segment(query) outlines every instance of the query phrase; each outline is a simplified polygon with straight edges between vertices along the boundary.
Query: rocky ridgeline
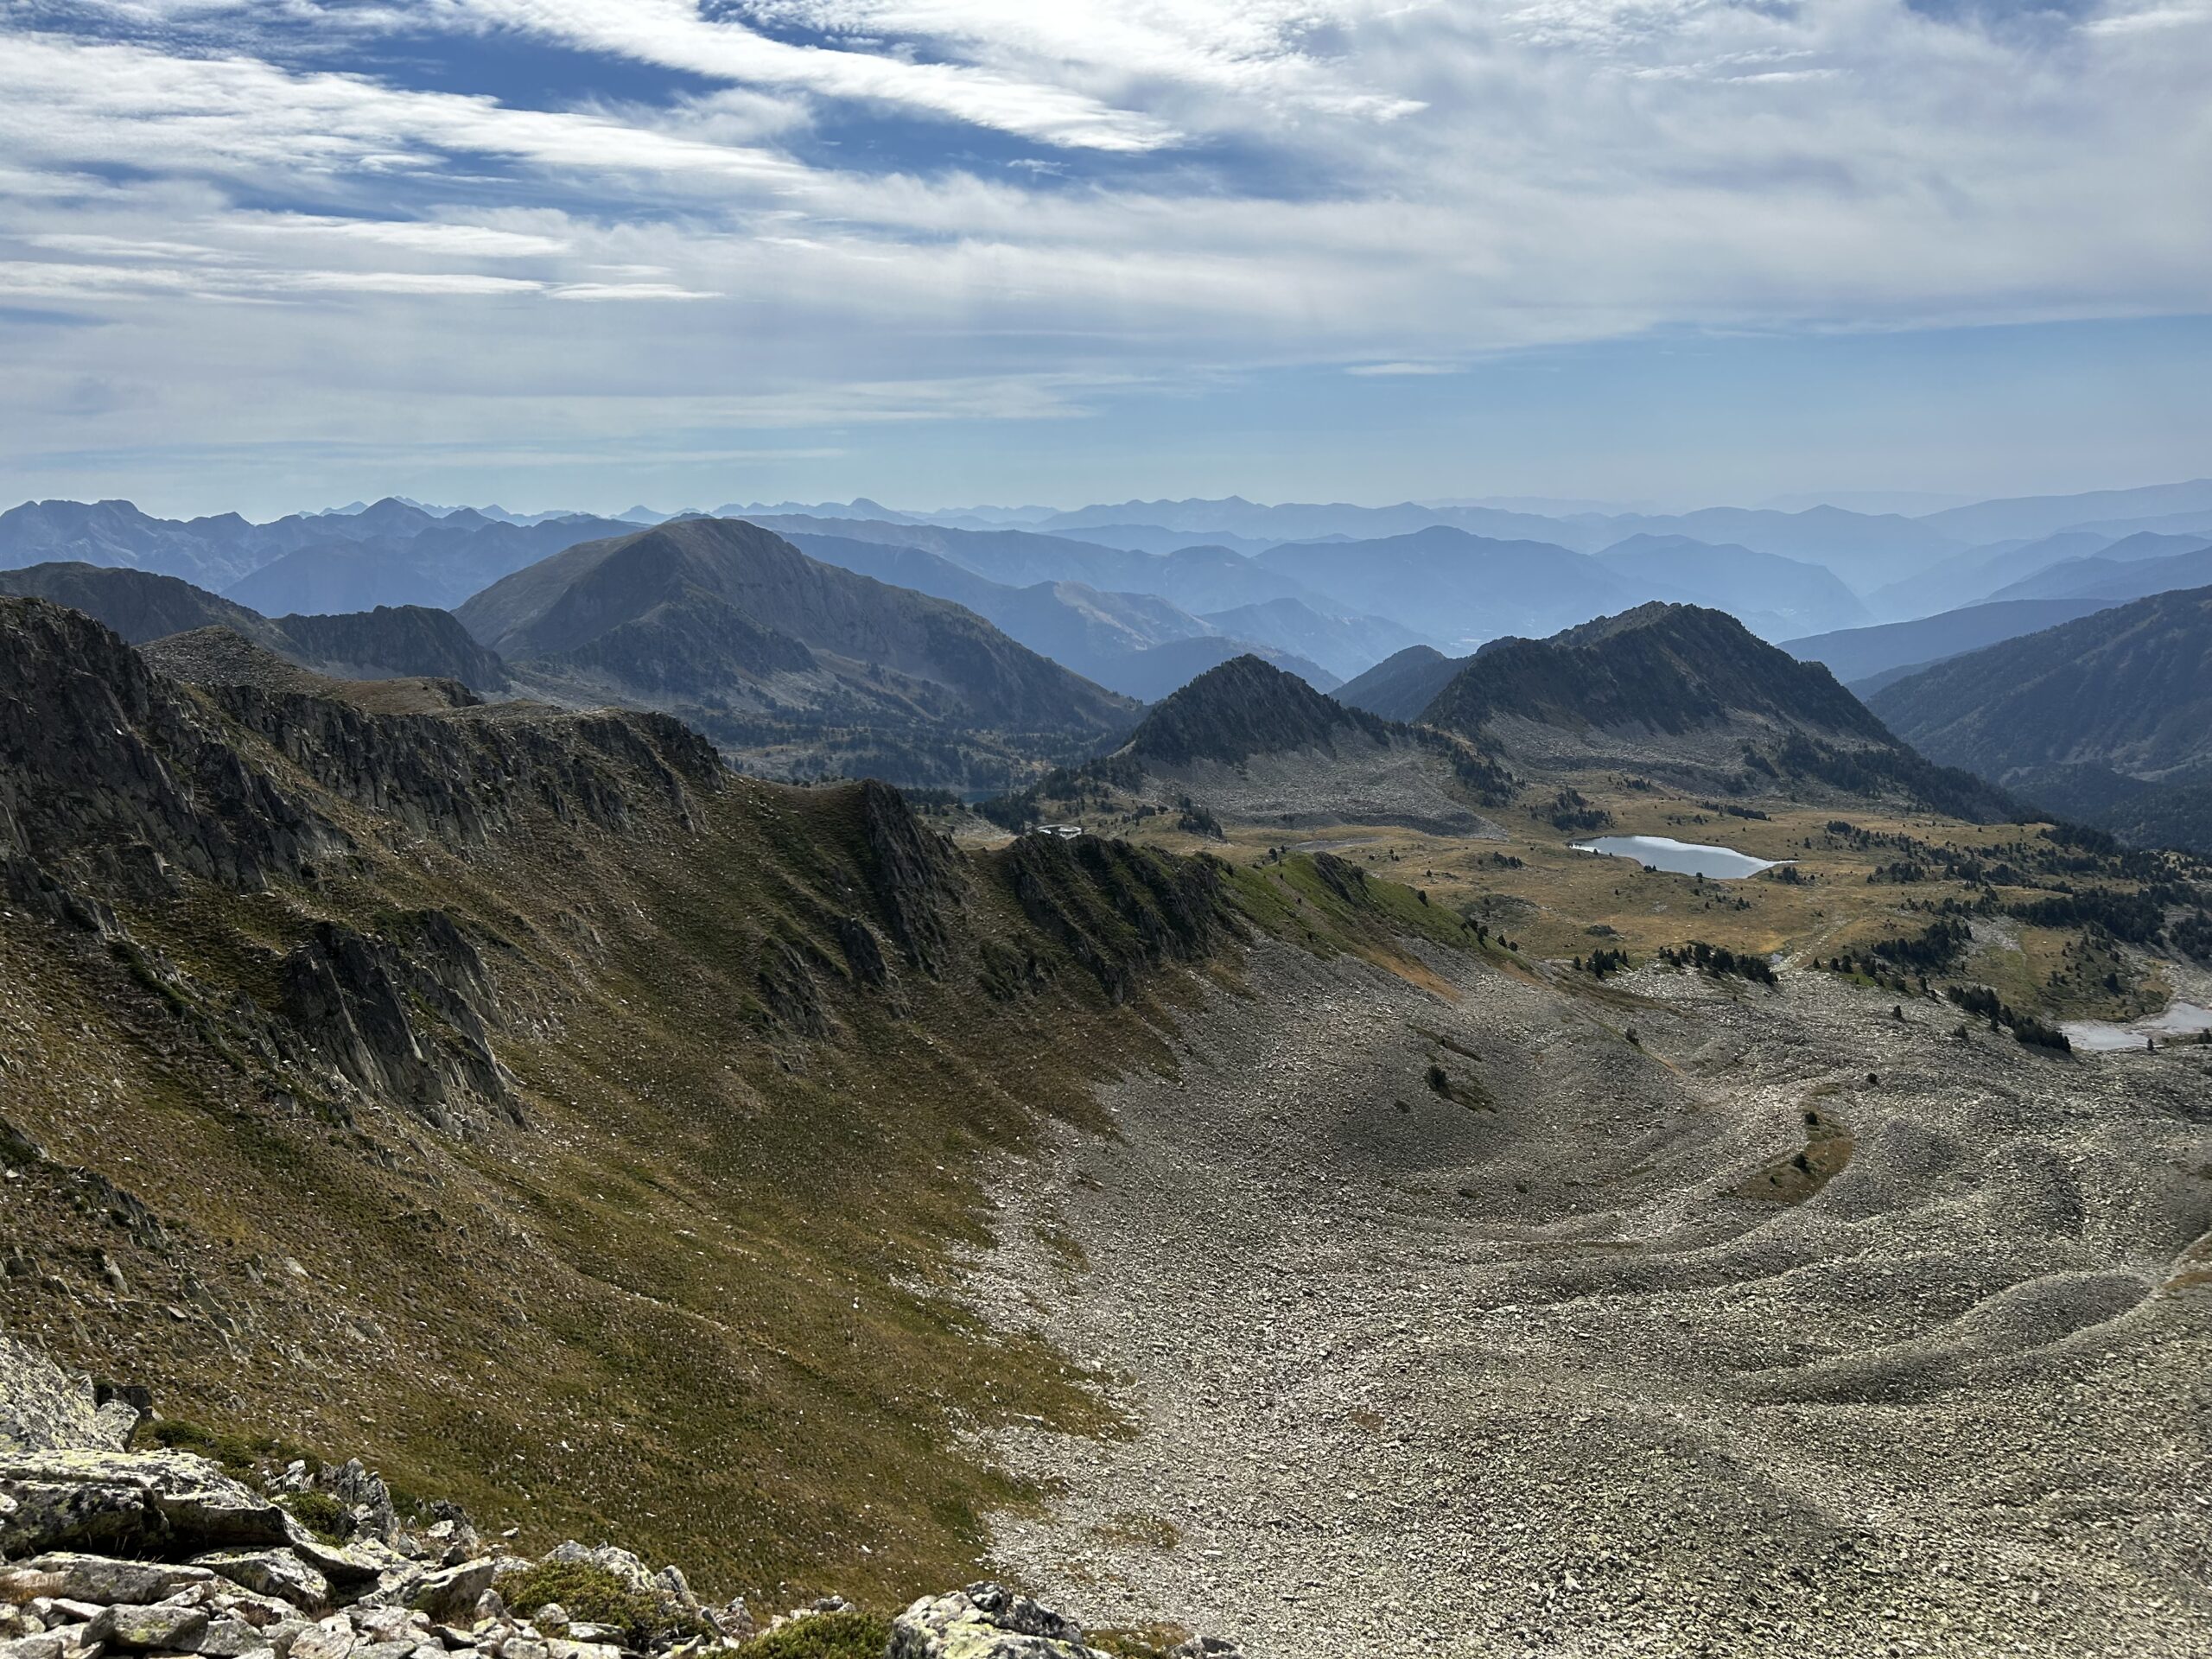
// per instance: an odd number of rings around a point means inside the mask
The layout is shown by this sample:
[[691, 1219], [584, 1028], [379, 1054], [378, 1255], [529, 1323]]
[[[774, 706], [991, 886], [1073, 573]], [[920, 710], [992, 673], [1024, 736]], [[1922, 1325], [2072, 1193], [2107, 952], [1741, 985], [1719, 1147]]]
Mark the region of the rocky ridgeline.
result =
[[[0, 1659], [1106, 1659], [1074, 1622], [995, 1583], [916, 1601], [891, 1622], [887, 1644], [877, 1649], [874, 1627], [836, 1598], [760, 1619], [741, 1599], [709, 1605], [672, 1565], [654, 1572], [626, 1549], [568, 1541], [536, 1560], [515, 1552], [506, 1536], [485, 1539], [458, 1507], [434, 1503], [427, 1518], [403, 1522], [384, 1483], [359, 1462], [315, 1471], [299, 1460], [253, 1487], [207, 1458], [178, 1450], [127, 1450], [140, 1412], [0, 1338]], [[1233, 1643], [1201, 1637], [1171, 1649], [1166, 1659], [1236, 1659]], [[575, 1613], [552, 1598], [564, 1586], [580, 1592]], [[789, 1626], [825, 1619], [817, 1643]]]

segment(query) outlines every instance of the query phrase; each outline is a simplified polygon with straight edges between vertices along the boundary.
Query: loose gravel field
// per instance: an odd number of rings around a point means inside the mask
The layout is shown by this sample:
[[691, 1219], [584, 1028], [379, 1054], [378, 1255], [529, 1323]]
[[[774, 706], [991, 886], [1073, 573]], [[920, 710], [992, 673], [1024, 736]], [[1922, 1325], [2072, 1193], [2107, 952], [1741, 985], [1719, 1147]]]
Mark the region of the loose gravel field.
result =
[[1776, 992], [1652, 969], [1574, 994], [1467, 959], [1433, 958], [1433, 980], [1268, 946], [1253, 957], [1247, 995], [1221, 995], [1176, 1032], [1179, 1076], [1129, 1077], [1107, 1091], [1119, 1135], [1077, 1138], [1007, 1173], [998, 1249], [974, 1266], [978, 1304], [1043, 1330], [1106, 1376], [1136, 1431], [1124, 1440], [1004, 1435], [996, 1449], [1048, 1489], [1042, 1511], [998, 1516], [991, 1564], [1097, 1625], [1179, 1618], [1240, 1638], [1252, 1659], [1376, 1659], [1399, 1655], [2212, 1655], [2212, 1048], [2060, 1060], [1981, 1030], [1961, 1040], [1956, 1012], [1790, 972]]

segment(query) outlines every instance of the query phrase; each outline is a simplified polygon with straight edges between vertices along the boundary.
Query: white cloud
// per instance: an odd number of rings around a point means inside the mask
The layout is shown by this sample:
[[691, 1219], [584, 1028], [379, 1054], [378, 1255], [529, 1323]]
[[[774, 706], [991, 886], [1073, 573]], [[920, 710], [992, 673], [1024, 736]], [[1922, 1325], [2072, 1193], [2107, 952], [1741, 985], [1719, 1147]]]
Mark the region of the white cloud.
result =
[[229, 222], [238, 229], [270, 234], [341, 238], [449, 256], [496, 258], [550, 257], [566, 253], [569, 245], [559, 238], [468, 224], [435, 221], [400, 221], [287, 213], [234, 216]]
[[[1759, 333], [1882, 329], [2199, 311], [2212, 255], [2212, 15], [2167, 0], [2019, 32], [1929, 17], [1896, 0], [1815, 0], [1788, 8], [1709, 0], [1573, 0], [1410, 5], [1356, 0], [759, 0], [708, 21], [683, 0], [423, 0], [378, 9], [139, 2], [137, 16], [195, 34], [192, 49], [0, 28], [0, 192], [11, 225], [0, 287], [110, 324], [68, 337], [6, 336], [19, 397], [0, 435], [16, 454], [170, 429], [172, 386], [251, 385], [220, 423], [241, 442], [430, 419], [451, 439], [571, 448], [681, 429], [669, 453], [712, 451], [715, 427], [1066, 417], [1122, 396], [1297, 364], [1367, 378], [1458, 372], [1505, 347], [1614, 339], [1657, 328]], [[391, 84], [362, 53], [397, 18], [490, 53], [504, 31], [727, 82], [710, 96], [540, 109]], [[893, 167], [874, 151], [836, 166], [846, 99], [941, 116]], [[275, 14], [316, 16], [315, 71], [254, 54]], [[43, 416], [88, 374], [136, 391], [119, 414]], [[1049, 159], [973, 141], [958, 123], [1035, 139]], [[831, 46], [804, 48], [771, 36], [801, 25], [829, 31]]]
[[522, 30], [589, 50], [753, 86], [793, 88], [840, 99], [860, 99], [896, 105], [1059, 145], [1111, 151], [1142, 151], [1173, 142], [1175, 132], [1156, 118], [1113, 108], [1073, 89], [960, 64], [914, 61], [885, 54], [787, 42], [728, 18], [707, 19], [690, 0], [429, 0], [424, 11], [454, 26]]
[[247, 56], [177, 57], [143, 46], [18, 32], [0, 53], [0, 153], [14, 162], [74, 167], [124, 165], [163, 173], [194, 171], [303, 182], [371, 168], [433, 168], [442, 151], [493, 157], [585, 175], [621, 173], [696, 178], [770, 190], [798, 181], [805, 171], [785, 158], [755, 148], [714, 143], [588, 115], [511, 108], [488, 98], [397, 89], [359, 74], [294, 73]]
[[575, 283], [556, 286], [548, 290], [550, 297], [559, 300], [586, 302], [639, 301], [688, 301], [711, 300], [721, 296], [710, 291], [689, 289], [671, 284], [639, 283]]

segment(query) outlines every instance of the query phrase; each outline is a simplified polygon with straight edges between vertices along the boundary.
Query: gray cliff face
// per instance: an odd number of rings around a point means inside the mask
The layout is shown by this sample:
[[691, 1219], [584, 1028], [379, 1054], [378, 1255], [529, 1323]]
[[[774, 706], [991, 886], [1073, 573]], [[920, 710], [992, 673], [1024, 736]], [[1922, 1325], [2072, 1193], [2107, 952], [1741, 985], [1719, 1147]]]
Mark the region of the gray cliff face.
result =
[[345, 832], [288, 797], [264, 774], [253, 771], [219, 736], [190, 697], [156, 675], [121, 639], [88, 618], [38, 601], [0, 600], [0, 625], [7, 641], [0, 657], [0, 817], [6, 851], [61, 875], [78, 871], [124, 892], [149, 893], [167, 887], [172, 868], [244, 891], [258, 891], [278, 872], [296, 875], [349, 845]]
[[561, 819], [620, 833], [645, 795], [687, 817], [696, 795], [719, 788], [727, 774], [709, 745], [673, 720], [647, 714], [504, 719], [489, 711], [455, 711], [455, 716], [375, 716], [342, 701], [238, 683], [188, 689], [153, 671], [137, 652], [91, 618], [37, 600], [0, 600], [0, 893], [81, 935], [86, 950], [118, 956], [177, 1007], [221, 1026], [228, 1040], [294, 1068], [316, 1095], [390, 1099], [437, 1128], [518, 1109], [493, 1042], [500, 1019], [488, 969], [476, 944], [443, 912], [430, 907], [366, 930], [325, 921], [276, 964], [279, 995], [270, 1007], [216, 995], [136, 936], [122, 909], [175, 899], [188, 879], [250, 894], [279, 881], [312, 886], [342, 876], [359, 849], [355, 832], [291, 794], [251, 757], [253, 739], [291, 761], [340, 800], [376, 816], [376, 833], [477, 849], [516, 832], [525, 806], [550, 804]]

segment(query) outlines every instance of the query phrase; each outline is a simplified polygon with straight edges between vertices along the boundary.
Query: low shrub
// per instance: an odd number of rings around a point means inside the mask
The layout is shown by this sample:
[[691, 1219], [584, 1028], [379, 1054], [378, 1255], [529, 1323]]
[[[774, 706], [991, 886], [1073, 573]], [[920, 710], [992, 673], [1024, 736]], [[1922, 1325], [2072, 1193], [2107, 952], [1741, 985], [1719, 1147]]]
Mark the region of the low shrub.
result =
[[[547, 1603], [557, 1603], [572, 1619], [607, 1627], [617, 1632], [624, 1646], [641, 1651], [652, 1648], [657, 1639], [701, 1633], [702, 1622], [666, 1607], [657, 1595], [632, 1589], [620, 1576], [592, 1563], [548, 1560], [498, 1580], [495, 1587], [515, 1614], [526, 1618]], [[824, 1649], [823, 1654], [842, 1656], [843, 1649]], [[813, 1652], [810, 1649], [791, 1649], [794, 1655]]]
[[855, 1610], [811, 1615], [792, 1622], [741, 1645], [735, 1651], [738, 1659], [881, 1659], [892, 1638], [889, 1622], [877, 1614]]
[[278, 1501], [299, 1521], [319, 1537], [331, 1542], [342, 1542], [353, 1529], [352, 1516], [345, 1505], [334, 1494], [318, 1491], [308, 1491], [285, 1495]]

